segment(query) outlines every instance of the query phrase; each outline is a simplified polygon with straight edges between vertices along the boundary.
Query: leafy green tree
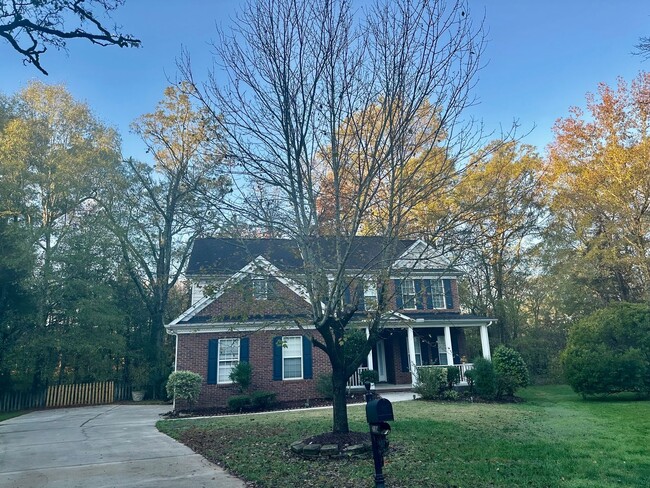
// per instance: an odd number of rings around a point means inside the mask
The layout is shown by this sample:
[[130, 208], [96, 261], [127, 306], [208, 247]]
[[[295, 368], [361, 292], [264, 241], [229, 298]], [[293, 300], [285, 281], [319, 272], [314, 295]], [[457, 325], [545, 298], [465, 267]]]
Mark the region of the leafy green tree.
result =
[[570, 331], [567, 347], [563, 353], [562, 358], [566, 379], [575, 391], [583, 395], [606, 394], [627, 391], [646, 393], [650, 391], [650, 306], [642, 304], [619, 303], [598, 311], [578, 322]]
[[140, 136], [154, 160], [154, 166], [129, 159], [124, 161], [120, 170], [120, 179], [98, 197], [104, 210], [108, 227], [119, 241], [124, 269], [131, 278], [148, 312], [148, 333], [143, 352], [153, 368], [157, 389], [162, 388], [170, 363], [165, 348], [164, 322], [170, 318], [167, 314], [170, 295], [181, 277], [195, 238], [212, 232], [219, 225], [220, 203], [230, 189], [229, 180], [223, 173], [223, 149], [219, 132], [204, 110], [195, 108], [188, 94], [183, 92], [187, 87], [167, 87], [164, 98], [153, 113], [144, 115], [132, 124], [133, 131]]

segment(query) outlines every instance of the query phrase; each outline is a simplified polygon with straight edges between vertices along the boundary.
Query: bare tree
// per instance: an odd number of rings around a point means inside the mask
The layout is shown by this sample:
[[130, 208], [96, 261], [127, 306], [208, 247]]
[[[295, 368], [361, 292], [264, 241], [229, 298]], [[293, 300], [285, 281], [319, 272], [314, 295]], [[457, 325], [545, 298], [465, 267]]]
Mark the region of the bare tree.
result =
[[[129, 35], [120, 34], [116, 26], [110, 28], [106, 27], [102, 16], [107, 16], [123, 4], [125, 0], [75, 0], [57, 1], [13, 0], [0, 2], [0, 34], [12, 47], [16, 51], [24, 57], [24, 62], [32, 64], [44, 74], [48, 74], [41, 64], [40, 56], [45, 53], [48, 47], [65, 48], [67, 39], [88, 39], [91, 43], [103, 46], [114, 45], [121, 47], [138, 47], [141, 41]], [[77, 20], [76, 26], [69, 26], [72, 20]]]
[[[228, 82], [221, 84], [216, 72], [202, 85], [195, 80], [188, 55], [180, 64], [181, 71], [226, 135], [229, 156], [238, 172], [239, 189], [232, 204], [239, 215], [296, 241], [305, 264], [299, 278], [308, 291], [312, 311], [311, 324], [317, 331], [312, 343], [326, 353], [332, 365], [334, 394], [333, 431], [348, 432], [345, 384], [376, 342], [391, 297], [387, 283], [393, 269], [398, 239], [406, 236], [409, 212], [451, 181], [468, 153], [475, 148], [479, 138], [473, 123], [462, 120], [463, 111], [474, 101], [470, 96], [484, 43], [481, 24], [473, 24], [465, 1], [423, 0], [378, 0], [370, 7], [354, 11], [351, 1], [252, 0], [247, 3], [229, 35], [221, 30], [214, 48]], [[357, 279], [372, 280], [377, 288], [379, 305], [364, 325], [369, 326], [370, 336], [354, 357], [345, 354], [344, 340], [356, 307], [342, 305], [345, 292]], [[383, 238], [382, 251], [373, 257], [374, 273], [349, 266], [356, 234], [369, 233]], [[334, 263], [319, 246], [321, 236], [330, 236], [336, 249]], [[328, 210], [326, 219], [323, 210], [325, 199]]]

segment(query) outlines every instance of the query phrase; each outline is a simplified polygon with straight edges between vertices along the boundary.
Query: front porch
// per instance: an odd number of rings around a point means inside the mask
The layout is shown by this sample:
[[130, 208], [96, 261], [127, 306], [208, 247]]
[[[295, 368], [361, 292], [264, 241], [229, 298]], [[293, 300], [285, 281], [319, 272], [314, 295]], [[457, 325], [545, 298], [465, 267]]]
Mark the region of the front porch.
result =
[[[394, 391], [413, 388], [417, 383], [417, 369], [423, 367], [443, 367], [454, 366], [458, 368], [460, 376], [459, 384], [467, 385], [465, 373], [473, 368], [473, 364], [468, 361], [468, 355], [475, 357], [479, 355], [487, 359], [491, 359], [488, 331], [489, 320], [448, 320], [441, 324], [442, 321], [424, 320], [410, 321], [406, 327], [402, 324], [391, 324], [385, 327], [367, 359], [348, 381], [348, 388], [363, 388], [362, 371], [375, 370], [379, 379], [375, 386], [376, 390], [389, 389]], [[464, 328], [478, 329], [479, 334], [473, 333], [475, 337], [480, 337], [480, 352], [475, 348], [467, 347]], [[369, 331], [366, 327], [366, 336], [369, 336]], [[476, 339], [475, 346], [479, 345]]]

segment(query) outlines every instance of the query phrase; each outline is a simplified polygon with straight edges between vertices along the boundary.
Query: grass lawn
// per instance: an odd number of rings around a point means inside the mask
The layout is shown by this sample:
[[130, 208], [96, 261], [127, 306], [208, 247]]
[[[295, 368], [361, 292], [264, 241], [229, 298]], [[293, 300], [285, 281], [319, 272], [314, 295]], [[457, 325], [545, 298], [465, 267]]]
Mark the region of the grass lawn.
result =
[[18, 411], [16, 412], [10, 412], [0, 413], [0, 422], [22, 415], [27, 412], [22, 411]]
[[[650, 487], [650, 401], [637, 401], [631, 396], [601, 401], [585, 401], [565, 386], [528, 387], [519, 394], [528, 401], [518, 404], [432, 403], [420, 401], [401, 402], [393, 404], [396, 421], [392, 423], [391, 448], [384, 470], [387, 487], [571, 487]], [[236, 475], [261, 487], [372, 487], [372, 460], [336, 461], [308, 461], [294, 457], [287, 448], [291, 442], [327, 431], [331, 423], [331, 409], [194, 420], [171, 420], [158, 422], [158, 429], [189, 444], [198, 452]], [[351, 430], [366, 432], [364, 407], [349, 407]]]

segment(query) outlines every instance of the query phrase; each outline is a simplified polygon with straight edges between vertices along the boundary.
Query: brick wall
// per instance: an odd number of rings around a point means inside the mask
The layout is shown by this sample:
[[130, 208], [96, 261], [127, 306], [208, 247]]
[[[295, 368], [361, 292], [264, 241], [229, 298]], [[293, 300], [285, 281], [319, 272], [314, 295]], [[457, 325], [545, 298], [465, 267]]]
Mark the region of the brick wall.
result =
[[247, 333], [233, 332], [182, 334], [178, 336], [178, 348], [177, 369], [182, 370], [188, 370], [193, 371], [201, 375], [203, 379], [202, 389], [198, 404], [198, 408], [221, 407], [226, 406], [228, 397], [238, 394], [237, 388], [233, 385], [219, 384], [210, 385], [206, 384], [208, 361], [208, 343], [210, 339], [233, 338], [249, 337], [250, 363], [253, 369], [252, 385], [251, 390], [263, 390], [276, 392], [278, 401], [288, 401], [312, 399], [321, 397], [316, 388], [316, 383], [320, 375], [331, 372], [328, 359], [321, 350], [313, 347], [313, 379], [273, 381], [273, 338], [277, 336], [287, 336], [302, 335], [300, 331], [274, 330], [265, 330]]

